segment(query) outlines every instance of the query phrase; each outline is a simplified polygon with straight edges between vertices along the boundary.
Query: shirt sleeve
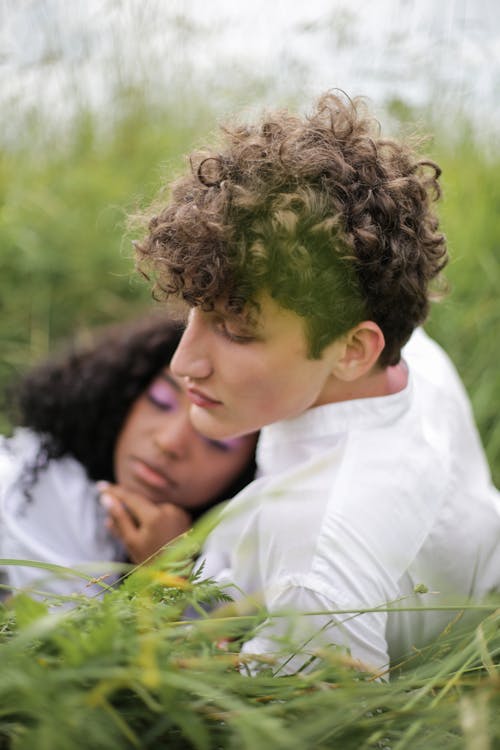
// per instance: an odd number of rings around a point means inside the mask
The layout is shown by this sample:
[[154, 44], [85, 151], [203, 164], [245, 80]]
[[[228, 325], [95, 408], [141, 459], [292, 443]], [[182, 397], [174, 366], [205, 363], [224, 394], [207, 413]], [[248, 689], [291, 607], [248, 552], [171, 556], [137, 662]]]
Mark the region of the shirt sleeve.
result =
[[[104, 584], [112, 585], [117, 578], [111, 562], [124, 559], [123, 549], [109, 534], [104, 523], [104, 511], [97, 501], [97, 492], [79, 463], [69, 457], [52, 461], [41, 470], [26, 494], [24, 486], [23, 471], [36, 453], [38, 444], [34, 435], [21, 433], [7, 447], [0, 445], [0, 558], [48, 563], [78, 569], [90, 576], [103, 579]], [[25, 565], [6, 565], [0, 567], [1, 583], [9, 585], [13, 590], [38, 588], [51, 594], [62, 595], [83, 594], [90, 596], [102, 592], [103, 588], [97, 584], [89, 584], [86, 579], [74, 575], [62, 576], [38, 567]], [[4, 597], [8, 590], [2, 589]]]
[[310, 587], [284, 582], [268, 598], [267, 604], [270, 615], [257, 632], [255, 636], [244, 644], [242, 653], [246, 655], [270, 655], [276, 658], [274, 673], [278, 675], [290, 674], [299, 671], [309, 671], [317, 667], [319, 661], [344, 662], [365, 672], [383, 674], [389, 663], [385, 634], [387, 613], [373, 608], [363, 611], [359, 605], [339, 604], [334, 602], [326, 595]]

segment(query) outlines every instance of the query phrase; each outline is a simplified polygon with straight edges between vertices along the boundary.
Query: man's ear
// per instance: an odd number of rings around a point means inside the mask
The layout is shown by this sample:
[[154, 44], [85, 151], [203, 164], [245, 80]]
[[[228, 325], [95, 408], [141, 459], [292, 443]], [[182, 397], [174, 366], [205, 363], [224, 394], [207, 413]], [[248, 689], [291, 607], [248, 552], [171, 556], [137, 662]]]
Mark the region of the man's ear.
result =
[[346, 381], [353, 381], [368, 373], [376, 363], [385, 345], [385, 338], [379, 326], [374, 321], [363, 321], [351, 329], [341, 338], [342, 344], [342, 351], [335, 365], [334, 374], [340, 379]]

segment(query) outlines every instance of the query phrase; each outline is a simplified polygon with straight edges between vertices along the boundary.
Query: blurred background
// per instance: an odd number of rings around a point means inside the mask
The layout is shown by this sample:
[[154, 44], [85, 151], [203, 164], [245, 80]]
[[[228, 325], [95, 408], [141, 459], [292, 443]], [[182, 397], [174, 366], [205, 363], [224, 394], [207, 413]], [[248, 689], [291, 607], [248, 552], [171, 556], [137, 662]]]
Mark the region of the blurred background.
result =
[[[83, 340], [94, 325], [126, 318], [152, 305], [149, 288], [133, 270], [133, 253], [125, 232], [125, 215], [148, 201], [183, 165], [182, 154], [209, 139], [218, 122], [235, 112], [246, 116], [266, 106], [289, 106], [307, 111], [313, 99], [328, 88], [340, 87], [352, 95], [366, 95], [386, 131], [432, 134], [425, 151], [442, 165], [445, 196], [440, 210], [452, 257], [447, 274], [452, 294], [433, 309], [428, 329], [450, 352], [468, 389], [497, 485], [500, 481], [500, 383], [496, 343], [500, 334], [500, 15], [498, 0], [321, 0], [238, 3], [225, 0], [0, 0], [0, 262], [0, 388], [71, 335]], [[0, 412], [0, 430], [8, 431], [7, 418]]]

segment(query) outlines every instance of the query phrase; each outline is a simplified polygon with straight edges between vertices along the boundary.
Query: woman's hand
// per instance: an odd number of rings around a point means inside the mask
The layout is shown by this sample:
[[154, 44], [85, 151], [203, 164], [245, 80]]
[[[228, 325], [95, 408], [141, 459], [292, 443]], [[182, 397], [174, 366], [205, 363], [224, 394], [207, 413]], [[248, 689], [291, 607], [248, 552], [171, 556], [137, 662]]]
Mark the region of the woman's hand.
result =
[[134, 492], [129, 491], [118, 485], [106, 484], [102, 483], [99, 487], [101, 494], [101, 502], [108, 511], [107, 526], [111, 533], [123, 543], [131, 560], [136, 563], [141, 563], [153, 556], [166, 544], [173, 539], [191, 528], [192, 522], [190, 515], [183, 509], [170, 503], [157, 504], [146, 498]]

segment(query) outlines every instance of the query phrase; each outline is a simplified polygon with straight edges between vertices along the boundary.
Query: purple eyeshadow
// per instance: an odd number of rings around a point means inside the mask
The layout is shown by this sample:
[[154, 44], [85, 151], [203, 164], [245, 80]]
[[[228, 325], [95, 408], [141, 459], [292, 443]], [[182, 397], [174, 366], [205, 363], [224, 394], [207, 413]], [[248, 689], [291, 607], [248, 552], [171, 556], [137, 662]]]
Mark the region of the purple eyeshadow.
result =
[[171, 409], [177, 406], [177, 398], [175, 393], [167, 381], [162, 378], [155, 379], [147, 390], [147, 397], [156, 405], [162, 408], [167, 408]]

